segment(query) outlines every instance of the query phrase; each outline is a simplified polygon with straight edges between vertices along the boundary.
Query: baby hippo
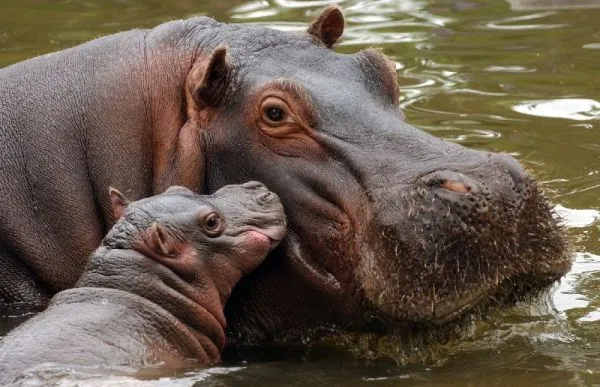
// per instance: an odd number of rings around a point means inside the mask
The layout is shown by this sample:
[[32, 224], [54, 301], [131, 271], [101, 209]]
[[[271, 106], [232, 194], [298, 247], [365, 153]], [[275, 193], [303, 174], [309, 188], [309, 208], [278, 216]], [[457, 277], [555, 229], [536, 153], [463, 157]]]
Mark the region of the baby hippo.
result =
[[117, 222], [93, 254], [84, 273], [74, 288], [60, 292], [51, 301], [47, 309], [9, 333], [0, 347], [0, 384], [15, 382], [30, 369], [43, 363], [106, 367], [159, 365], [171, 368], [180, 368], [191, 359], [207, 366], [218, 362], [225, 343], [223, 308], [233, 288], [243, 276], [254, 270], [285, 235], [286, 223], [282, 205], [278, 197], [258, 181], [224, 187], [212, 195], [200, 196], [183, 187], [171, 187], [162, 194], [130, 203], [116, 190], [110, 189], [111, 203]]

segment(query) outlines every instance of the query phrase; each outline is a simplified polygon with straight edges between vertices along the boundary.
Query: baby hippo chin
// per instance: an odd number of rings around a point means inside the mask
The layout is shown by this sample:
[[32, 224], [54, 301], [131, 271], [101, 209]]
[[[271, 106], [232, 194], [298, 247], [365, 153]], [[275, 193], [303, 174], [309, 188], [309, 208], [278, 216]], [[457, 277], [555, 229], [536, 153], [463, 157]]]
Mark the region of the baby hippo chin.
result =
[[279, 198], [258, 181], [226, 186], [211, 195], [200, 196], [183, 187], [174, 186], [157, 196], [130, 202], [118, 190], [110, 189], [111, 205], [117, 221], [94, 253], [75, 288], [60, 292], [52, 299], [47, 309], [9, 333], [0, 346], [0, 384], [17, 383], [44, 364], [108, 368], [161, 366], [171, 369], [187, 366], [192, 362], [208, 366], [218, 362], [225, 343], [225, 320], [223, 309], [233, 288], [243, 276], [255, 270], [286, 233], [285, 215]]

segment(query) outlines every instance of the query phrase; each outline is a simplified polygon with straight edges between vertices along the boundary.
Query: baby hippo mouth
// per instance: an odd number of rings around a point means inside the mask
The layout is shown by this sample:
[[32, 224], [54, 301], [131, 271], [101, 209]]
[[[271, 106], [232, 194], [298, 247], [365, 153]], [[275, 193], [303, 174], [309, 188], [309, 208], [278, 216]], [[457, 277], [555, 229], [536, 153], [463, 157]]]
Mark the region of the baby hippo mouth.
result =
[[[250, 185], [256, 188], [259, 192], [256, 201], [258, 205], [263, 207], [266, 212], [255, 212], [255, 216], [251, 223], [253, 224], [252, 229], [242, 232], [248, 240], [253, 241], [258, 244], [269, 245], [268, 250], [271, 250], [282, 240], [286, 233], [286, 221], [284, 216], [282, 216], [283, 208], [279, 197], [271, 191], [261, 192], [267, 188], [259, 183], [254, 186], [252, 181]], [[267, 212], [270, 208], [271, 212]]]
[[278, 245], [282, 238], [280, 237], [274, 238], [260, 231], [251, 230], [243, 233], [243, 236], [246, 240], [248, 244], [254, 245], [258, 247], [262, 247], [268, 251], [272, 250]]
[[[266, 186], [259, 182], [251, 181], [238, 186], [226, 186], [218, 190], [214, 195], [215, 199], [227, 210], [226, 230], [225, 235], [238, 241], [234, 243], [241, 254], [246, 254], [248, 263], [256, 261], [253, 257], [263, 257], [270, 251], [275, 248], [284, 237], [288, 229], [283, 206], [277, 194], [268, 190]], [[227, 197], [235, 197], [237, 202], [228, 202]], [[247, 267], [242, 271], [246, 272]]]

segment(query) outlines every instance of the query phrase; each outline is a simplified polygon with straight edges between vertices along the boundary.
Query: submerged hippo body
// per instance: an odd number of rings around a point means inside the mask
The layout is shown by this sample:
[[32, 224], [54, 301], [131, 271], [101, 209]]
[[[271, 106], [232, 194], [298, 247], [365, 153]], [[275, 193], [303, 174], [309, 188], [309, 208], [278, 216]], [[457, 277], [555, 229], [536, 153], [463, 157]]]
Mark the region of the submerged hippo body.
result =
[[120, 219], [109, 232], [95, 252], [75, 288], [62, 291], [53, 297], [48, 308], [10, 333], [0, 346], [0, 383], [14, 382], [29, 371], [47, 363], [96, 367], [161, 365], [177, 369], [191, 359], [206, 365], [218, 362], [225, 340], [223, 307], [239, 278], [255, 269], [285, 234], [285, 217], [280, 200], [260, 183], [251, 182], [238, 186], [226, 186], [210, 196], [200, 196], [183, 187], [171, 187], [163, 194], [128, 204], [118, 192], [113, 190], [111, 198], [115, 212]]
[[44, 303], [49, 295], [73, 285], [83, 270], [87, 254], [94, 249], [112, 220], [106, 186], [125, 187], [129, 198], [146, 197], [176, 183], [205, 194], [227, 184], [259, 179], [280, 196], [288, 215], [289, 233], [269, 259], [236, 287], [226, 309], [232, 339], [262, 343], [271, 339], [294, 339], [310, 329], [329, 324], [346, 329], [369, 329], [406, 324], [448, 322], [488, 300], [501, 301], [547, 285], [561, 276], [570, 265], [562, 232], [532, 178], [509, 156], [472, 150], [439, 139], [406, 124], [398, 106], [399, 92], [394, 64], [375, 49], [348, 55], [330, 49], [343, 32], [344, 19], [338, 7], [328, 7], [310, 26], [307, 33], [295, 33], [242, 24], [227, 25], [205, 17], [169, 22], [149, 30], [137, 30], [104, 37], [76, 47], [16, 64], [0, 71], [0, 259], [0, 300], [9, 305]]

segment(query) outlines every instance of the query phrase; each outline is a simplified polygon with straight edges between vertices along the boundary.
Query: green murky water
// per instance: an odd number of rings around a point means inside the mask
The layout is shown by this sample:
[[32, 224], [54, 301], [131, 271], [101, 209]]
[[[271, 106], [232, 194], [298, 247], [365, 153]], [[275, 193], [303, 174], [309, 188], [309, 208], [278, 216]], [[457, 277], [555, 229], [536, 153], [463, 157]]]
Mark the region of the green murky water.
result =
[[[408, 121], [434, 134], [475, 148], [512, 153], [539, 178], [564, 217], [575, 245], [574, 268], [543, 302], [502, 311], [474, 325], [465, 339], [444, 345], [429, 363], [401, 367], [389, 361], [366, 361], [308, 348], [292, 354], [270, 354], [267, 361], [225, 363], [221, 368], [191, 371], [184, 375], [145, 382], [152, 385], [343, 385], [585, 385], [600, 385], [600, 6], [600, 0], [508, 0], [504, 1], [448, 0], [350, 0], [337, 2], [345, 8], [347, 29], [339, 51], [350, 52], [369, 46], [379, 46], [396, 61], [402, 89], [402, 102]], [[210, 15], [223, 21], [259, 23], [300, 32], [328, 1], [261, 0], [237, 1], [153, 0], [1, 0], [0, 5], [0, 67], [46, 52], [65, 48], [101, 35], [187, 16]], [[127, 385], [141, 383], [125, 379], [89, 380], [87, 382]], [[82, 376], [73, 374], [62, 379], [66, 386]]]

